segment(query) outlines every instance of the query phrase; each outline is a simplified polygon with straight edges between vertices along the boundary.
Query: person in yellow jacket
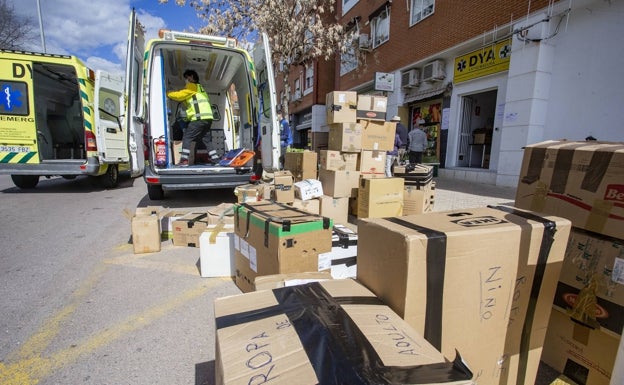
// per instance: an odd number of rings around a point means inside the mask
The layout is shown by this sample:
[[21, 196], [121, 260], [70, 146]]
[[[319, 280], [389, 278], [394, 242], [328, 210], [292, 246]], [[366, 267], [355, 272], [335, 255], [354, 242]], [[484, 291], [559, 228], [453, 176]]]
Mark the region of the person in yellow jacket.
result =
[[183, 74], [187, 83], [184, 89], [176, 91], [171, 91], [166, 94], [172, 100], [185, 103], [186, 109], [186, 118], [188, 124], [184, 131], [179, 166], [188, 166], [190, 155], [192, 142], [197, 142], [202, 141], [207, 149], [211, 162], [216, 163], [219, 158], [211, 139], [210, 129], [212, 124], [213, 116], [209, 98], [203, 87], [199, 82], [199, 77], [196, 71], [188, 69]]

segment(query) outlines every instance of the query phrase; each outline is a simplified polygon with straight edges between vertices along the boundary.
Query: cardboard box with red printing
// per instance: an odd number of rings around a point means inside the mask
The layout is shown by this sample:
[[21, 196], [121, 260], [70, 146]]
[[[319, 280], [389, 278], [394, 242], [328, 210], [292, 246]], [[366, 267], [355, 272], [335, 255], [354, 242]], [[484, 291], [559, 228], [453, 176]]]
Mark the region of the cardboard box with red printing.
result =
[[208, 212], [199, 212], [197, 213], [189, 213], [177, 219], [172, 223], [173, 231], [173, 243], [175, 246], [200, 247], [199, 240], [200, 235], [203, 233], [210, 223]]
[[517, 187], [515, 206], [569, 218], [576, 227], [624, 240], [624, 143], [614, 143], [590, 141], [579, 142], [565, 141], [548, 141], [526, 146]]
[[331, 150], [321, 150], [319, 153], [319, 164], [320, 169], [332, 171], [357, 171], [357, 164], [359, 153], [354, 153]]
[[470, 385], [473, 375], [459, 355], [444, 356], [364, 286], [351, 279], [330, 280], [218, 298], [214, 301], [215, 324], [215, 375], [217, 384], [253, 384], [268, 383], [278, 385], [349, 384], [437, 384]]
[[553, 216], [546, 216], [509, 207], [458, 210], [397, 217], [360, 219], [358, 223], [358, 240], [357, 279], [370, 289], [443, 353], [450, 354], [458, 349], [475, 374], [477, 384], [501, 384], [534, 385], [542, 347], [571, 224], [569, 220]]
[[383, 96], [363, 95], [358, 95], [357, 108], [356, 116], [359, 119], [386, 121], [387, 100], [387, 97]]

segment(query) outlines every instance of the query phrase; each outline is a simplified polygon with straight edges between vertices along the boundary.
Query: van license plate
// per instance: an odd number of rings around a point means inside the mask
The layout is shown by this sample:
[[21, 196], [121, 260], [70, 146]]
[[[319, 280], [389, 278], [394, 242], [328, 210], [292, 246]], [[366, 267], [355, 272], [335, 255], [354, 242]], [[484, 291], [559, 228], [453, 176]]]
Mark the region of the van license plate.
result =
[[0, 152], [6, 152], [23, 153], [27, 153], [31, 151], [30, 147], [22, 146], [18, 146], [0, 145]]

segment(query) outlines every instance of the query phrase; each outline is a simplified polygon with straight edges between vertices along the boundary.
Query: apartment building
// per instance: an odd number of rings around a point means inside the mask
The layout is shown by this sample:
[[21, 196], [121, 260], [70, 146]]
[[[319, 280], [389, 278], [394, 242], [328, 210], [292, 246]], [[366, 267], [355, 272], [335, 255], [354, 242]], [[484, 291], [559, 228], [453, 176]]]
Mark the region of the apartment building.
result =
[[439, 165], [439, 173], [452, 177], [505, 186], [517, 185], [524, 145], [552, 139], [584, 140], [592, 137], [602, 141], [623, 141], [624, 101], [624, 45], [619, 41], [624, 34], [624, 3], [611, 0], [486, 0], [476, 1], [454, 0], [405, 0], [399, 1], [337, 0], [337, 13], [343, 24], [358, 31], [360, 36], [353, 51], [336, 59], [333, 63], [319, 62], [310, 68], [297, 69], [290, 86], [295, 90], [290, 109], [290, 118], [303, 146], [315, 132], [323, 131], [325, 93], [330, 90], [353, 90], [361, 94], [377, 94], [388, 96], [388, 117], [398, 114], [408, 129], [419, 123], [427, 132], [433, 148], [425, 157], [426, 162]]

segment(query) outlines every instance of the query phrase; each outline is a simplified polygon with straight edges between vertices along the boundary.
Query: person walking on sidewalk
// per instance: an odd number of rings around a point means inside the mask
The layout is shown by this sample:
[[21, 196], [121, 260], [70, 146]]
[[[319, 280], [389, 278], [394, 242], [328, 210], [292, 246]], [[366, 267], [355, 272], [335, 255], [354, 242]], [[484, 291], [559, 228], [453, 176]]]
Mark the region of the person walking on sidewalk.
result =
[[203, 142], [209, 155], [211, 163], [215, 163], [219, 158], [212, 142], [210, 130], [213, 119], [213, 114], [209, 98], [203, 87], [199, 82], [199, 77], [196, 71], [188, 69], [183, 74], [186, 81], [186, 85], [184, 89], [177, 91], [171, 91], [166, 94], [172, 100], [185, 103], [186, 107], [186, 117], [188, 124], [184, 131], [182, 141], [182, 147], [179, 166], [188, 166], [193, 141], [197, 143]]
[[408, 135], [408, 139], [409, 143], [408, 147], [409, 153], [409, 163], [412, 164], [422, 163], [423, 153], [428, 146], [427, 136], [425, 132], [421, 129], [419, 124], [418, 124], [412, 128]]

